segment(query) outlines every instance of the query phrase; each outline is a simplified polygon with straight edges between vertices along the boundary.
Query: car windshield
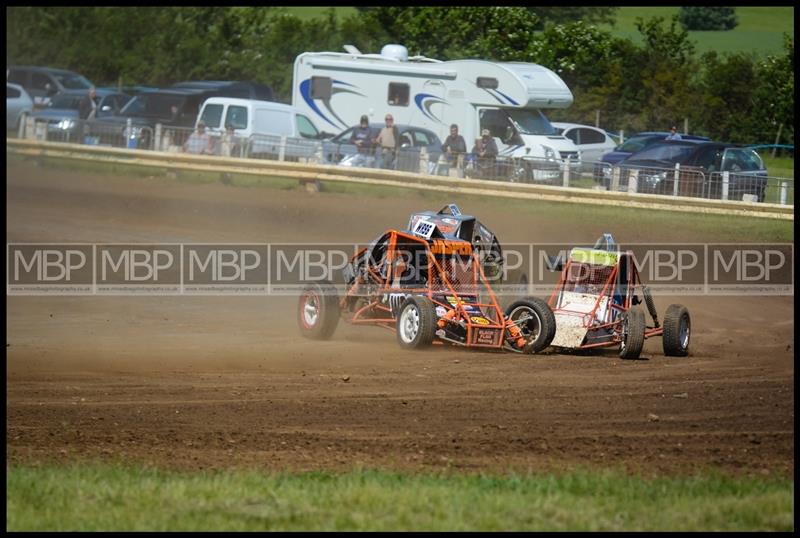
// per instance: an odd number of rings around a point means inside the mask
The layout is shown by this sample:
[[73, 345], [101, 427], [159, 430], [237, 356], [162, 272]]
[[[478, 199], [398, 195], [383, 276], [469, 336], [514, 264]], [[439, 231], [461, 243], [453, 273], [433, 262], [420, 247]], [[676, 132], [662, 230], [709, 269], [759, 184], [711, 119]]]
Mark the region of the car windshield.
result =
[[78, 96], [66, 95], [61, 95], [55, 97], [51, 99], [49, 106], [50, 108], [61, 109], [73, 109], [78, 110], [82, 97]]
[[64, 88], [69, 89], [87, 89], [91, 87], [90, 81], [84, 77], [80, 75], [68, 75], [55, 75], [55, 77]]
[[505, 112], [516, 128], [521, 134], [538, 135], [553, 135], [558, 134], [556, 129], [550, 123], [544, 114], [539, 109], [500, 109]]
[[637, 153], [627, 160], [627, 162], [646, 161], [646, 160], [659, 161], [666, 161], [676, 163], [683, 162], [695, 151], [696, 146], [668, 144], [658, 144]]
[[186, 99], [182, 96], [159, 94], [142, 94], [135, 97], [121, 110], [121, 114], [126, 116], [145, 117], [155, 117], [172, 119], [175, 115], [172, 110], [172, 106], [178, 112]]

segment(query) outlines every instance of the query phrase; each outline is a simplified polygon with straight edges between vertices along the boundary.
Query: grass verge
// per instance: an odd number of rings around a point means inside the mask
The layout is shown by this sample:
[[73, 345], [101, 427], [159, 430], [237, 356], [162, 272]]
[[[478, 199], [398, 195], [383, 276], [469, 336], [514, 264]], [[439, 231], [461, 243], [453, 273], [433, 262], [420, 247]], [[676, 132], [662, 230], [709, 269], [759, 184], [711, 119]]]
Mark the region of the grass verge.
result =
[[[567, 224], [571, 222], [595, 223], [599, 230], [613, 232], [618, 229], [635, 229], [640, 227], [668, 230], [673, 237], [691, 237], [700, 240], [727, 242], [792, 242], [794, 238], [793, 221], [708, 214], [582, 204], [577, 203], [493, 198], [459, 194], [456, 201], [466, 207], [473, 202], [499, 207], [506, 211], [522, 215], [529, 214]], [[105, 174], [110, 181], [127, 176], [198, 184], [220, 182], [223, 174], [215, 172], [182, 172], [169, 178], [165, 168], [80, 161], [56, 158], [37, 159], [41, 166], [82, 173]], [[437, 206], [454, 201], [453, 195], [411, 188], [350, 183], [322, 182], [323, 192], [375, 198], [386, 200], [417, 198], [421, 205]], [[224, 180], [231, 186], [287, 190], [303, 189], [296, 179], [263, 177], [246, 174], [234, 174]], [[9, 164], [25, 164], [26, 160], [17, 155], [7, 154]]]
[[591, 531], [629, 530], [718, 531], [793, 530], [793, 481], [781, 478], [735, 478], [722, 476], [643, 478], [614, 471], [583, 471], [562, 475], [518, 475], [496, 476], [446, 474], [432, 475], [359, 470], [341, 474], [313, 473], [263, 473], [255, 471], [178, 472], [143, 467], [102, 464], [75, 464], [67, 466], [12, 466], [7, 469], [7, 530], [483, 530], [487, 531], [516, 530]]

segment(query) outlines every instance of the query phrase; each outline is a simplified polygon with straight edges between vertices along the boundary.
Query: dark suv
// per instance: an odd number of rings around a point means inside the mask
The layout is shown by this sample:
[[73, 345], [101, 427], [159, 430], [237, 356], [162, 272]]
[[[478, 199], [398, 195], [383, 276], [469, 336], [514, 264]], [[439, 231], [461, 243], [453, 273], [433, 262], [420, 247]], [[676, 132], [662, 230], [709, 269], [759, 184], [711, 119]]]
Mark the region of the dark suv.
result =
[[[117, 114], [100, 118], [91, 126], [91, 133], [99, 138], [102, 143], [147, 149], [152, 149], [155, 127], [158, 123], [167, 128], [172, 127], [180, 128], [171, 130], [173, 138], [179, 139], [188, 137], [188, 129], [193, 129], [203, 103], [210, 97], [238, 97], [267, 100], [273, 96], [270, 86], [256, 83], [232, 81], [189, 81], [175, 84], [169, 88], [159, 90], [142, 92], [129, 101], [125, 107]], [[128, 118], [132, 121], [133, 133], [126, 133]], [[120, 137], [124, 135], [132, 137], [123, 142]]]
[[173, 84], [170, 88], [177, 89], [183, 89], [213, 91], [217, 91], [221, 92], [218, 96], [268, 101], [273, 101], [274, 97], [272, 88], [264, 84], [246, 81], [225, 81], [201, 80], [199, 81], [186, 81]]
[[71, 71], [46, 67], [26, 66], [15, 66], [7, 69], [7, 81], [22, 86], [32, 98], [36, 107], [41, 108], [48, 105], [52, 97], [67, 90], [87, 91], [93, 85], [90, 81], [80, 74]]
[[672, 194], [674, 190], [675, 166], [679, 165], [678, 195], [710, 198], [722, 198], [726, 173], [728, 182], [728, 199], [741, 200], [745, 194], [754, 195], [760, 203], [764, 201], [768, 173], [762, 159], [754, 149], [725, 143], [684, 140], [680, 141], [663, 141], [638, 152], [619, 163], [621, 170], [620, 185], [626, 189], [631, 170], [638, 170], [637, 192]]
[[[594, 164], [593, 174], [595, 181], [602, 182], [604, 177], [606, 178], [610, 177], [611, 168], [631, 155], [635, 153], [660, 142], [663, 142], [670, 133], [666, 132], [641, 132], [632, 136], [611, 151], [605, 153], [601, 156], [600, 161]], [[704, 136], [687, 134], [681, 134], [682, 140], [701, 141], [710, 141], [710, 138]]]

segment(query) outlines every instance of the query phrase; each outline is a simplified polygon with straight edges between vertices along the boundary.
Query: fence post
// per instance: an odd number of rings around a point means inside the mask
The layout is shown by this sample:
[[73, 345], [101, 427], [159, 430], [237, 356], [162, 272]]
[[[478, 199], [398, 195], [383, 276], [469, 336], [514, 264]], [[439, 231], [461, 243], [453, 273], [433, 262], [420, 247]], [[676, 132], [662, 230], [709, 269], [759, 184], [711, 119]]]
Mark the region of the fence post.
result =
[[570, 163], [572, 159], [566, 158], [562, 160], [564, 164], [563, 170], [562, 181], [562, 187], [569, 187]]
[[638, 174], [640, 170], [636, 169], [631, 171], [629, 175], [627, 193], [636, 193], [638, 189]]
[[428, 174], [428, 162], [429, 158], [428, 157], [427, 148], [423, 146], [420, 150], [419, 165], [419, 173], [424, 174]]
[[620, 129], [620, 145], [624, 143], [624, 129]]
[[721, 200], [729, 200], [729, 172], [725, 170], [722, 174], [722, 191]]
[[27, 139], [36, 139], [35, 127], [36, 123], [35, 118], [31, 116], [26, 116], [26, 123], [25, 134]]
[[162, 146], [162, 124], [158, 123], [155, 125], [154, 146], [154, 150], [159, 151], [164, 151], [164, 148]]
[[680, 163], [676, 163], [675, 166], [674, 180], [673, 187], [673, 195], [677, 197], [679, 192], [680, 170]]
[[38, 140], [47, 141], [47, 122], [35, 122], [35, 134], [34, 138]]
[[617, 166], [612, 166], [612, 173], [611, 182], [609, 190], [614, 192], [619, 190], [620, 176], [620, 168]]
[[287, 137], [285, 135], [281, 136], [279, 151], [278, 160], [280, 161], [284, 161], [285, 159], [286, 141]]
[[788, 192], [788, 182], [784, 181], [782, 181], [780, 187], [780, 203], [781, 205], [785, 205], [787, 204]]
[[132, 136], [132, 122], [131, 118], [127, 118], [126, 125], [125, 135], [126, 141], [125, 147], [130, 148], [135, 148], [135, 141]]

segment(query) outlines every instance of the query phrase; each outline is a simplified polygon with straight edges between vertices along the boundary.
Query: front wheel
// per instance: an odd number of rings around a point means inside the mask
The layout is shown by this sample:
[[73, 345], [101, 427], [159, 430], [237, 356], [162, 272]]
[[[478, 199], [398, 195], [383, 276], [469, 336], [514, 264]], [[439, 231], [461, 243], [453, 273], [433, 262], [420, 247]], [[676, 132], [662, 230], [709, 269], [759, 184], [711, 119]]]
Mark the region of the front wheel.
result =
[[340, 309], [338, 295], [333, 285], [327, 281], [307, 285], [301, 293], [298, 304], [298, 323], [302, 336], [317, 340], [325, 340], [330, 338], [337, 327], [340, 316]]
[[691, 328], [691, 320], [688, 310], [685, 306], [676, 304], [671, 304], [666, 311], [663, 327], [662, 343], [665, 356], [687, 356], [689, 347]]
[[507, 322], [512, 324], [520, 331], [518, 336], [513, 329], [508, 329], [511, 333], [512, 338], [524, 338], [523, 350], [528, 353], [537, 353], [548, 347], [554, 339], [556, 331], [556, 323], [554, 314], [548, 304], [539, 298], [529, 297], [511, 303], [505, 313]]
[[428, 297], [418, 296], [411, 296], [406, 299], [401, 306], [397, 319], [396, 325], [398, 341], [401, 347], [409, 349], [422, 348], [431, 345], [435, 335], [437, 318], [434, 305]]
[[620, 345], [619, 356], [624, 359], [638, 359], [643, 348], [645, 337], [645, 318], [642, 310], [632, 308], [625, 313], [622, 324], [622, 338]]

